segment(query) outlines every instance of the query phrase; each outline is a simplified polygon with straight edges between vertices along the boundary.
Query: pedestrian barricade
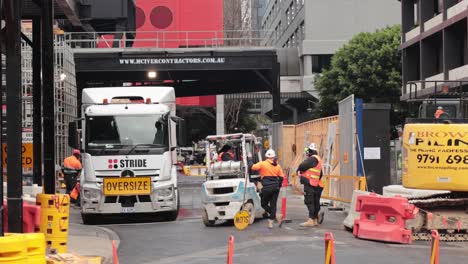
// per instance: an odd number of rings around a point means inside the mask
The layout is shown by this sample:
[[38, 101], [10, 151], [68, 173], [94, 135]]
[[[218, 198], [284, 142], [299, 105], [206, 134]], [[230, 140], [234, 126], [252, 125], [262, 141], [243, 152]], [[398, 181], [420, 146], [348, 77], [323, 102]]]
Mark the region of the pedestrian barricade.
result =
[[65, 253], [67, 250], [67, 245], [69, 222], [69, 213], [70, 199], [69, 195], [63, 194], [55, 194], [51, 195], [47, 194], [38, 194], [36, 200], [37, 205], [41, 206], [41, 217], [40, 232], [45, 234], [47, 247], [50, 252]]
[[418, 212], [418, 208], [411, 204], [409, 204], [407, 199], [399, 196], [395, 197], [383, 197], [372, 193], [368, 195], [361, 195], [357, 197], [356, 207], [356, 211], [360, 213], [360, 218], [355, 220], [353, 230], [353, 234], [358, 238], [406, 244], [410, 244], [412, 241], [412, 234], [411, 230], [405, 228], [405, 221], [408, 219], [413, 219]]
[[334, 238], [332, 233], [330, 232], [326, 232], [324, 237], [325, 245], [325, 264], [335, 264], [335, 257]]
[[12, 264], [27, 263], [27, 244], [25, 240], [24, 236], [16, 235], [11, 235], [9, 236], [0, 237], [0, 264]]
[[206, 176], [206, 172], [207, 168], [206, 166], [184, 166], [184, 171], [187, 177], [188, 176]]
[[[40, 207], [36, 205], [32, 205], [25, 202], [23, 204], [23, 233], [33, 233], [38, 231], [40, 226], [41, 220], [41, 209]], [[4, 223], [4, 232], [8, 232], [8, 207], [6, 202], [4, 202], [4, 208], [3, 212], [4, 220], [3, 225]]]
[[[45, 238], [44, 234], [40, 233], [27, 233], [23, 234], [13, 233], [5, 233], [5, 236], [12, 237], [21, 237], [26, 246], [26, 254], [27, 260], [23, 263], [36, 264], [46, 264], [46, 247]], [[0, 261], [0, 263], [4, 263], [3, 262]]]

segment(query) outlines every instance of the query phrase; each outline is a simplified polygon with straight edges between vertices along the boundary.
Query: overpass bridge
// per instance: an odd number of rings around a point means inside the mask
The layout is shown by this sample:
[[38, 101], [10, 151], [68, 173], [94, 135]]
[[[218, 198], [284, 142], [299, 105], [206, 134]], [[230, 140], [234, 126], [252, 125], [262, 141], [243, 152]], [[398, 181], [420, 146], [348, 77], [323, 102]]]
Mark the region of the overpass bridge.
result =
[[[107, 36], [105, 32], [99, 33], [65, 33], [66, 41], [74, 50], [78, 91], [86, 87], [99, 86], [120, 86], [124, 83], [132, 83], [139, 82], [143, 85], [161, 85], [174, 86], [177, 97], [264, 92], [270, 93], [273, 99], [273, 121], [280, 121], [280, 65], [276, 48], [263, 46], [264, 41], [260, 36], [260, 32], [231, 31], [191, 32], [139, 32], [138, 34], [145, 34], [144, 38], [126, 39], [124, 37], [137, 32], [118, 32]], [[148, 77], [149, 71], [158, 73], [155, 78]], [[203, 34], [203, 38], [196, 37]]]

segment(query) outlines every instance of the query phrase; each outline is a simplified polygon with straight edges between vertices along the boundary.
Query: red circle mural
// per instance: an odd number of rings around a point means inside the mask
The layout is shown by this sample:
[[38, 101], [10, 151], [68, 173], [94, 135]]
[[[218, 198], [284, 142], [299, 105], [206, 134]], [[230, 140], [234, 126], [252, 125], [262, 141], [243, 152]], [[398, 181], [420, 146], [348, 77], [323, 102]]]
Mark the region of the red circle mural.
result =
[[153, 26], [159, 29], [164, 29], [168, 27], [172, 24], [173, 20], [173, 14], [171, 10], [168, 7], [164, 6], [157, 6], [152, 10], [150, 19]]
[[136, 7], [136, 27], [137, 29], [144, 25], [146, 17], [145, 18], [145, 13], [140, 7]]

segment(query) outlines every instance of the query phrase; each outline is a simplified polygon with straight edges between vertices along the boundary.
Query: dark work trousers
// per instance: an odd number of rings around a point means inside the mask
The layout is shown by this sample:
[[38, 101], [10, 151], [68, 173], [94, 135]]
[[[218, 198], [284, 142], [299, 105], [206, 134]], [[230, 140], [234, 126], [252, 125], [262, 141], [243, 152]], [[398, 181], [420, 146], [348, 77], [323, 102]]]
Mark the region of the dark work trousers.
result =
[[323, 188], [322, 188], [318, 186], [316, 187], [308, 185], [310, 184], [305, 184], [304, 187], [304, 202], [308, 209], [309, 213], [309, 218], [313, 219], [317, 219], [320, 209], [320, 199]]
[[279, 194], [279, 188], [269, 188], [265, 189], [266, 188], [262, 189], [261, 198], [261, 205], [263, 209], [267, 212], [269, 216], [267, 217], [273, 221], [276, 217], [277, 205], [277, 201]]

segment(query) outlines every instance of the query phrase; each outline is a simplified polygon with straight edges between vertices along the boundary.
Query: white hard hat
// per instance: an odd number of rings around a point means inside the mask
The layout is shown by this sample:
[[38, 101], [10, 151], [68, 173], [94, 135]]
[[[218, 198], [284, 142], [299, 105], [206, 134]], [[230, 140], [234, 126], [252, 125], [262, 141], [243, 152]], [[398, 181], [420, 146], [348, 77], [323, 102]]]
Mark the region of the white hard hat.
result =
[[274, 150], [273, 149], [269, 149], [266, 153], [265, 156], [268, 158], [272, 158], [276, 157], [276, 154]]
[[444, 108], [442, 106], [438, 106], [438, 109], [441, 110]]
[[311, 143], [308, 148], [310, 150], [316, 150], [317, 152], [317, 148], [316, 143]]

